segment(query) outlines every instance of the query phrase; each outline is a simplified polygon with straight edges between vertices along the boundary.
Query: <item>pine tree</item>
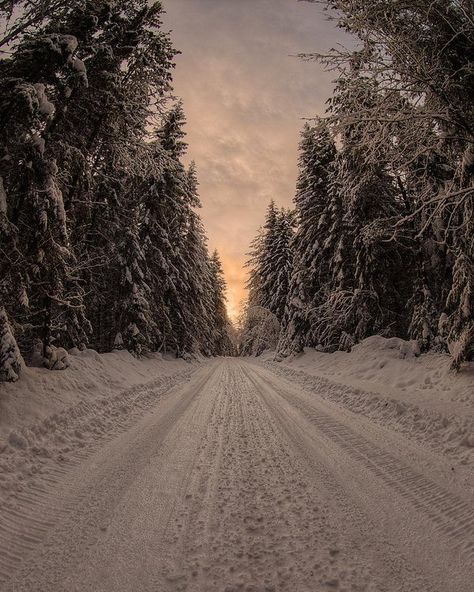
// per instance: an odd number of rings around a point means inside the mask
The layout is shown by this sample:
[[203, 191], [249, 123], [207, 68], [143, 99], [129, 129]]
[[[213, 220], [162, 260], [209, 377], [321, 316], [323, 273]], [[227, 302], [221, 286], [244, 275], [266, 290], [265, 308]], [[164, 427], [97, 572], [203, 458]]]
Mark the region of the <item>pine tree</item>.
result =
[[267, 281], [273, 288], [269, 301], [269, 308], [281, 323], [285, 313], [286, 306], [293, 260], [292, 248], [291, 248], [294, 232], [294, 213], [290, 210], [282, 209], [278, 214], [275, 226], [275, 239], [273, 242], [273, 248], [269, 262]]
[[[193, 351], [193, 337], [188, 331], [187, 323], [189, 319], [186, 311], [190, 296], [190, 276], [187, 269], [186, 252], [185, 244], [187, 231], [192, 214], [192, 208], [198, 205], [196, 189], [190, 182], [190, 177], [182, 161], [187, 148], [184, 138], [185, 134], [183, 129], [185, 122], [185, 117], [182, 104], [178, 103], [164, 115], [162, 124], [157, 133], [158, 141], [166, 156], [165, 163], [160, 181], [159, 196], [163, 207], [168, 213], [169, 218], [167, 223], [168, 237], [172, 247], [169, 269], [166, 280], [165, 305], [169, 312], [169, 317], [172, 329], [172, 341], [171, 348], [175, 350], [177, 356], [187, 355]], [[157, 285], [157, 290], [162, 287]]]
[[[319, 58], [328, 65], [345, 68], [356, 59], [359, 63], [362, 75], [378, 84], [380, 100], [356, 115], [356, 119], [370, 121], [371, 134], [366, 134], [363, 141], [367, 156], [374, 158], [380, 146], [391, 142], [397, 134], [396, 128], [404, 130], [402, 140], [394, 144], [392, 169], [401, 185], [410, 180], [414, 163], [420, 163], [427, 155], [428, 166], [419, 168], [415, 192], [405, 192], [411, 204], [409, 213], [401, 218], [404, 223], [404, 231], [412, 234], [418, 243], [416, 262], [418, 276], [415, 280], [416, 292], [410, 300], [410, 334], [418, 338], [425, 348], [442, 346], [447, 337], [451, 349], [459, 352], [454, 367], [473, 358], [474, 343], [471, 339], [471, 316], [465, 312], [472, 309], [472, 292], [473, 248], [472, 215], [474, 202], [472, 130], [474, 92], [471, 77], [474, 41], [474, 29], [471, 18], [472, 2], [467, 0], [453, 2], [424, 0], [408, 3], [385, 3], [374, 0], [356, 4], [350, 0], [330, 0], [327, 5], [337, 10], [340, 25], [361, 40], [361, 50], [343, 55], [340, 51]], [[440, 259], [440, 267], [430, 265], [430, 256]], [[437, 160], [440, 165], [435, 172], [429, 164]]]
[[330, 243], [330, 290], [321, 308], [315, 311], [315, 327], [311, 327], [312, 337], [323, 349], [349, 349], [355, 343], [373, 334], [406, 336], [407, 329], [404, 305], [410, 278], [404, 270], [407, 252], [399, 242], [390, 241], [391, 233], [390, 226], [399, 219], [404, 206], [381, 150], [377, 162], [365, 157], [363, 139], [367, 132], [367, 124], [350, 115], [369, 110], [376, 99], [376, 90], [372, 81], [359, 75], [358, 66], [354, 65], [349, 75], [341, 75], [331, 106], [336, 122], [339, 118], [341, 133], [341, 148], [336, 158], [331, 189], [333, 206], [333, 218], [339, 221], [336, 238], [333, 228], [328, 239]]
[[0, 307], [0, 382], [4, 381], [13, 382], [18, 380], [23, 364], [23, 360], [14, 336], [4, 307]]
[[249, 294], [246, 318], [243, 331], [245, 344], [242, 352], [258, 355], [268, 347], [273, 346], [273, 335], [278, 333], [285, 312], [293, 257], [291, 246], [293, 235], [293, 212], [282, 209], [278, 209], [272, 200], [267, 210], [265, 224], [252, 243], [248, 261], [246, 265], [249, 269], [249, 278], [248, 282]]
[[[413, 271], [414, 285], [413, 294], [407, 304], [410, 322], [409, 329], [409, 337], [418, 341], [421, 351], [435, 350], [446, 351], [447, 345], [446, 301], [452, 285], [452, 270], [454, 262], [446, 243], [446, 228], [448, 221], [445, 215], [431, 216], [429, 209], [424, 207], [414, 216], [419, 195], [427, 191], [428, 186], [431, 194], [439, 193], [446, 182], [450, 182], [454, 173], [445, 155], [439, 150], [426, 150], [423, 154], [415, 159], [404, 176], [408, 203], [407, 212], [410, 218], [403, 225], [403, 231], [410, 230], [414, 237], [414, 267]], [[420, 140], [427, 146], [431, 145], [430, 138], [423, 138], [420, 128]], [[430, 125], [426, 133], [431, 135], [435, 133]], [[405, 131], [402, 127], [400, 136], [403, 138]]]
[[301, 351], [303, 347], [316, 345], [309, 340], [310, 327], [309, 316], [313, 309], [324, 301], [329, 279], [329, 262], [324, 254], [331, 223], [329, 192], [330, 176], [336, 153], [335, 145], [327, 125], [321, 121], [314, 127], [306, 124], [301, 135], [299, 165], [299, 171], [295, 201], [297, 228], [292, 245], [294, 256], [282, 337], [279, 347], [281, 352]]
[[[41, 336], [45, 349], [55, 338], [77, 345], [84, 340], [88, 326], [83, 314], [82, 289], [75, 276], [76, 260], [71, 245], [66, 212], [59, 179], [59, 171], [52, 141], [52, 131], [61, 115], [58, 107], [64, 81], [74, 75], [74, 53], [78, 44], [73, 36], [43, 30], [20, 42], [11, 59], [0, 61], [1, 95], [0, 118], [7, 123], [0, 132], [1, 172], [7, 201], [6, 214], [10, 231], [6, 241], [15, 243], [16, 256], [13, 261], [6, 260], [2, 265], [3, 288], [6, 293], [5, 304], [18, 323], [20, 341], [28, 352], [35, 337]], [[2, 248], [5, 237], [1, 236]]]
[[278, 209], [272, 200], [267, 210], [266, 219], [262, 230], [252, 243], [249, 260], [246, 265], [250, 268], [248, 285], [249, 291], [249, 306], [259, 306], [269, 310], [281, 321], [285, 310], [292, 259], [290, 243], [293, 235], [293, 216], [292, 212]]
[[195, 164], [191, 163], [186, 175], [186, 189], [187, 201], [190, 207], [187, 213], [188, 220], [184, 230], [182, 253], [183, 260], [182, 269], [182, 274], [186, 279], [186, 292], [180, 295], [182, 300], [183, 316], [189, 320], [186, 332], [189, 341], [188, 352], [198, 351], [205, 355], [212, 355], [214, 351], [214, 338], [212, 334], [213, 320], [212, 313], [214, 304], [212, 299], [213, 293], [211, 263], [209, 257], [205, 232], [200, 217], [193, 208], [200, 207], [198, 192], [198, 185]]
[[148, 284], [149, 276], [145, 253], [140, 240], [140, 231], [138, 223], [138, 215], [136, 211], [130, 221], [130, 226], [119, 239], [117, 244], [118, 260], [120, 268], [120, 290], [114, 306], [115, 312], [117, 333], [114, 342], [120, 343], [135, 355], [139, 357], [148, 351], [152, 351], [156, 334], [156, 326], [152, 306], [151, 288]]
[[226, 284], [222, 265], [217, 250], [215, 250], [212, 255], [210, 260], [211, 280], [212, 307], [213, 313], [213, 355], [233, 355], [234, 351], [234, 346], [231, 339], [231, 324], [227, 312], [225, 303], [226, 299]]

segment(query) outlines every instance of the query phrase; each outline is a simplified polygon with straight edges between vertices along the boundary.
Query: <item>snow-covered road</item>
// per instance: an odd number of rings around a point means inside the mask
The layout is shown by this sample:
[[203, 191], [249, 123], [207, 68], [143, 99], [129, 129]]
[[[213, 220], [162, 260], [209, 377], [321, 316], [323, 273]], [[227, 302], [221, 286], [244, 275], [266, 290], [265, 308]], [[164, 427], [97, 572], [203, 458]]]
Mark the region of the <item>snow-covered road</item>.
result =
[[76, 463], [0, 510], [0, 586], [2, 591], [57, 592], [172, 592], [309, 591], [471, 592], [474, 588], [474, 504], [469, 486], [443, 456], [309, 391], [262, 366], [240, 359], [220, 359], [201, 365], [188, 382], [176, 384], [124, 432], [119, 433]]

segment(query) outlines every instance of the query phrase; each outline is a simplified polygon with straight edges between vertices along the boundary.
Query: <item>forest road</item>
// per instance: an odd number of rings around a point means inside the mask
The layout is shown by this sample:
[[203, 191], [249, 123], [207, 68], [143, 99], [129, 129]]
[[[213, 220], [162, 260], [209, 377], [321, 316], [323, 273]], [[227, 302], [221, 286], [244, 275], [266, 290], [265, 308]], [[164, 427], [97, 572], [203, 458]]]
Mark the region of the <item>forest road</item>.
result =
[[[70, 471], [55, 488], [64, 508], [42, 531], [35, 522], [10, 532], [12, 549], [28, 548], [19, 567], [1, 585], [2, 592], [192, 592], [300, 592], [339, 591], [412, 592], [472, 592], [474, 588], [474, 516], [472, 498], [453, 481], [444, 460], [392, 433], [273, 374], [268, 368], [242, 359], [216, 359], [199, 367], [186, 384], [174, 387], [128, 430], [116, 436]], [[40, 500], [47, 514], [48, 495]]]

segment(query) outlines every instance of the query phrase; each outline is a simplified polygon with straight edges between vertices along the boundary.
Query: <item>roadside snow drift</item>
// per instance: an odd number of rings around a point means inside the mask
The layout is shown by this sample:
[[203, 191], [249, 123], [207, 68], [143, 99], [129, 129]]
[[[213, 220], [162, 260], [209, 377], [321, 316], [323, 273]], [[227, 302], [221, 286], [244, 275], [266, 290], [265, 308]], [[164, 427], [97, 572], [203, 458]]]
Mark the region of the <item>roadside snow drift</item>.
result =
[[281, 376], [289, 377], [306, 388], [349, 409], [428, 445], [437, 451], [442, 452], [464, 464], [474, 465], [474, 364], [467, 365], [463, 371], [457, 374], [450, 371], [451, 358], [447, 355], [431, 353], [420, 355], [415, 342], [409, 342], [396, 338], [387, 339], [379, 336], [372, 336], [353, 348], [351, 352], [322, 353], [312, 349], [306, 349], [303, 354], [275, 362], [275, 352], [266, 352], [260, 360]]
[[82, 456], [98, 443], [125, 429], [175, 384], [188, 378], [199, 364], [173, 359], [165, 359], [156, 354], [139, 360], [124, 351], [101, 355], [92, 350], [86, 350], [70, 357], [71, 365], [66, 371], [54, 372], [41, 368], [25, 368], [20, 382], [0, 385], [0, 505], [12, 496], [16, 496], [28, 486]]

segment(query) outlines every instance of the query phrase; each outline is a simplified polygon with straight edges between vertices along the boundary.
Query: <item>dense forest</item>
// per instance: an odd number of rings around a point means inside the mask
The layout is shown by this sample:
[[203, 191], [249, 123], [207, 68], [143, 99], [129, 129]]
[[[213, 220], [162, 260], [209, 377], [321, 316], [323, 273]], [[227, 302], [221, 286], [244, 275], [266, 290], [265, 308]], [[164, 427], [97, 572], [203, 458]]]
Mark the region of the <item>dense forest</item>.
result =
[[5, 24], [0, 47], [0, 380], [16, 380], [22, 364], [39, 362], [51, 368], [63, 368], [64, 349], [92, 347], [103, 353], [121, 347], [139, 356], [149, 351], [172, 352], [182, 357], [198, 352], [208, 356], [232, 352], [225, 306], [225, 284], [218, 254], [208, 255], [205, 233], [198, 212], [198, 183], [194, 165], [188, 168], [182, 163], [186, 148], [183, 129], [185, 117], [182, 105], [172, 95], [172, 64], [176, 51], [162, 28], [160, 3], [136, 0], [7, 1], [0, 1], [0, 16]]
[[257, 355], [267, 348], [277, 348], [283, 356], [311, 347], [324, 351], [349, 350], [355, 343], [374, 334], [417, 340], [421, 350], [449, 351], [453, 357], [452, 368], [459, 369], [464, 361], [474, 359], [474, 5], [472, 0], [416, 0], [393, 2], [378, 0], [330, 0], [325, 3], [331, 17], [356, 40], [356, 50], [336, 49], [324, 54], [299, 56], [307, 60], [317, 60], [338, 74], [325, 116], [305, 125], [301, 135], [298, 179], [294, 204], [294, 230], [289, 214], [270, 205], [264, 227], [252, 246], [250, 257], [249, 298], [242, 321], [242, 353]]
[[[0, 59], [0, 380], [16, 380], [23, 362], [61, 369], [65, 349], [91, 347], [101, 352], [124, 347], [137, 356], [156, 350], [184, 357], [197, 352], [208, 356], [233, 353], [230, 325], [225, 308], [225, 283], [218, 253], [209, 254], [199, 210], [198, 182], [195, 166], [185, 167], [184, 106], [171, 94], [175, 50], [161, 23], [161, 3], [143, 0], [0, 0], [1, 33]], [[254, 355], [273, 347], [285, 356], [311, 346], [323, 351], [346, 350], [372, 334], [417, 340], [421, 351], [450, 351], [455, 369], [474, 357], [474, 48], [473, 0], [412, 0], [404, 2], [336, 0], [306, 0], [326, 6], [329, 15], [354, 41], [353, 47], [299, 57], [320, 62], [336, 73], [335, 87], [325, 115], [305, 125], [301, 135], [298, 179], [292, 212], [270, 204], [263, 227], [252, 244], [249, 259], [249, 297], [241, 318], [241, 353]]]

